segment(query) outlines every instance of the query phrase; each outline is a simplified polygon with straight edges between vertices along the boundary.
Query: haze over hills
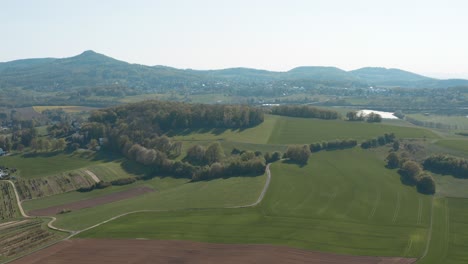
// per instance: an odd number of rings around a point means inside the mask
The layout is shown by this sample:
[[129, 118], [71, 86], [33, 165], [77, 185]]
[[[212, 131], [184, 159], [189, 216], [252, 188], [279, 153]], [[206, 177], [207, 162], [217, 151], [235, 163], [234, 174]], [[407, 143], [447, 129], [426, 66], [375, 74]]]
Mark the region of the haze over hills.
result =
[[76, 88], [116, 85], [142, 90], [153, 90], [187, 88], [206, 84], [208, 85], [221, 82], [226, 82], [231, 86], [284, 81], [294, 81], [302, 85], [319, 85], [327, 87], [350, 87], [363, 88], [371, 86], [384, 87], [423, 88], [443, 88], [468, 85], [468, 80], [458, 79], [441, 80], [427, 77], [398, 69], [374, 68], [368, 67], [351, 71], [347, 71], [334, 67], [309, 66], [298, 67], [286, 72], [281, 72], [244, 68], [233, 68], [217, 70], [203, 70], [179, 69], [163, 66], [148, 66], [124, 62], [89, 50], [73, 57], [56, 59], [52, 58], [34, 59], [26, 59], [0, 63], [0, 88], [14, 88], [33, 89], [37, 91], [65, 91]]

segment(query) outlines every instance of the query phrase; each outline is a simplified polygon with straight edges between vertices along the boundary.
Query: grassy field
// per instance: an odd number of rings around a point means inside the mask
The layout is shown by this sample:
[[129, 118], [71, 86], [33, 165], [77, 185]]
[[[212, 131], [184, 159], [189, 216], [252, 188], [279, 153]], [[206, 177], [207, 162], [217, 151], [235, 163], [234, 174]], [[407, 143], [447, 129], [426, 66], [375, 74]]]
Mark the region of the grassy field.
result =
[[274, 144], [300, 144], [311, 143], [324, 140], [345, 139], [350, 138], [360, 140], [364, 140], [374, 138], [382, 135], [386, 133], [394, 133], [399, 138], [437, 138], [438, 136], [429, 130], [425, 129], [400, 126], [394, 126], [383, 124], [374, 124], [359, 122], [351, 122], [339, 120], [330, 120], [310, 119], [282, 117], [277, 119], [275, 126], [267, 143]]
[[468, 213], [466, 209], [468, 206], [468, 199], [446, 198], [439, 197], [434, 199], [433, 218], [433, 229], [427, 255], [416, 263], [421, 264], [438, 264], [442, 263], [447, 264], [459, 264], [468, 263], [468, 251], [465, 249], [468, 244]]
[[437, 145], [448, 148], [463, 152], [468, 153], [468, 140], [461, 140], [463, 139], [457, 140], [451, 140], [447, 139], [449, 140], [440, 140], [435, 144]]
[[99, 109], [94, 107], [76, 106], [33, 106], [33, 108], [37, 113], [41, 113], [46, 110], [52, 110], [61, 109], [66, 112], [71, 113], [75, 113], [85, 111], [92, 111], [97, 109]]
[[108, 162], [101, 164], [90, 166], [89, 165], [86, 169], [92, 172], [102, 181], [109, 182], [116, 179], [123, 178], [143, 176], [147, 175], [150, 171], [150, 169], [131, 161], [125, 160], [127, 161], [121, 162], [123, 161]]
[[408, 116], [415, 119], [423, 122], [427, 122], [438, 123], [454, 127], [458, 127], [458, 130], [468, 130], [468, 118], [464, 116], [454, 116], [436, 115], [430, 114], [432, 115], [414, 114], [409, 114]]
[[263, 123], [259, 125], [254, 127], [241, 130], [222, 129], [216, 130], [210, 130], [206, 131], [202, 130], [190, 130], [174, 131], [169, 134], [174, 136], [174, 140], [185, 141], [210, 141], [215, 140], [232, 141], [248, 143], [262, 144], [266, 144], [273, 130], [275, 129], [277, 120], [282, 117], [266, 115]]
[[312, 156], [308, 165], [302, 168], [292, 164], [277, 163], [272, 166], [272, 182], [263, 202], [257, 208], [234, 209], [190, 210], [136, 214], [123, 217], [104, 225], [81, 234], [80, 237], [176, 239], [229, 243], [258, 243], [281, 244], [302, 248], [331, 252], [362, 255], [395, 256], [421, 256], [424, 250], [430, 215], [430, 197], [418, 194], [414, 188], [402, 185], [396, 172], [384, 168], [384, 162], [378, 159], [370, 152], [355, 148], [351, 150], [319, 153]]
[[93, 156], [94, 154], [86, 152], [76, 152], [72, 153], [35, 153], [17, 154], [6, 156], [0, 158], [0, 164], [7, 167], [13, 168], [17, 168], [21, 177], [26, 178], [37, 178], [86, 167], [94, 164], [98, 164], [104, 162], [100, 158]]
[[394, 132], [398, 138], [439, 138], [436, 134], [427, 129], [399, 125], [379, 124], [372, 124], [361, 122], [349, 122], [341, 120], [327, 120], [285, 117], [280, 116], [266, 115], [263, 123], [255, 127], [242, 130], [212, 130], [208, 131], [196, 130], [175, 131], [170, 135], [174, 135], [174, 140], [189, 141], [194, 142], [216, 140], [247, 143], [258, 144], [271, 144], [275, 145], [290, 144], [303, 144], [330, 140], [351, 138], [361, 140], [371, 139], [384, 134]]
[[[217, 208], [243, 205], [253, 203], [258, 197], [264, 185], [266, 179], [266, 175], [254, 177], [234, 177], [226, 179], [218, 179], [209, 181], [191, 182], [186, 179], [177, 179], [169, 177], [159, 177], [145, 181], [139, 181], [133, 184], [121, 187], [110, 187], [110, 189], [99, 190], [88, 193], [80, 193], [74, 192], [61, 194], [56, 196], [42, 199], [38, 199], [26, 202], [25, 207], [27, 210], [38, 209], [56, 205], [64, 204], [75, 201], [87, 199], [92, 196], [97, 197], [112, 192], [135, 187], [139, 185], [144, 185], [154, 189], [156, 191], [138, 197], [91, 208], [84, 209], [61, 215], [57, 215], [58, 220], [54, 225], [69, 229], [77, 230], [85, 228], [120, 214], [131, 211], [140, 210], [178, 210], [200, 208]], [[75, 220], [80, 218], [80, 222]]]

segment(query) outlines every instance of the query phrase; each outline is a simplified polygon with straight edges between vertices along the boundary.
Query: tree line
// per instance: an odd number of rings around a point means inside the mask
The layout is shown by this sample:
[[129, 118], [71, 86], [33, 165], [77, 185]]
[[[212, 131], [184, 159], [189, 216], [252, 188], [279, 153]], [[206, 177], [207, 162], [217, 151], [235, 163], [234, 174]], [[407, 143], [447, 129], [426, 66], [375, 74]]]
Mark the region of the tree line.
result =
[[355, 147], [357, 144], [357, 140], [353, 139], [345, 139], [343, 140], [338, 140], [323, 142], [318, 142], [310, 144], [309, 148], [311, 152], [318, 152], [322, 150], [333, 150], [351, 148]]
[[299, 105], [282, 105], [280, 106], [276, 106], [271, 109], [271, 114], [276, 115], [295, 117], [324, 119], [327, 120], [336, 119], [340, 118], [338, 112], [329, 110], [321, 109], [309, 106]]
[[251, 127], [259, 124], [264, 121], [264, 112], [259, 108], [242, 105], [221, 105], [191, 104], [176, 102], [153, 101], [148, 101], [120, 106], [94, 111], [90, 116], [89, 121], [104, 124], [125, 124], [128, 129], [139, 130], [148, 130], [149, 133], [155, 133], [160, 134], [173, 129], [218, 128], [229, 128], [234, 129]]
[[395, 143], [395, 134], [393, 133], [386, 133], [382, 136], [379, 136], [379, 137], [368, 140], [365, 141], [361, 143], [361, 146], [363, 149], [374, 148], [381, 146], [383, 146], [389, 143], [391, 143], [398, 144], [398, 142]]
[[440, 155], [433, 155], [429, 157], [424, 160], [423, 165], [425, 169], [436, 173], [445, 174], [449, 174], [459, 178], [468, 178], [468, 160], [466, 159], [453, 157], [453, 156], [438, 154]]

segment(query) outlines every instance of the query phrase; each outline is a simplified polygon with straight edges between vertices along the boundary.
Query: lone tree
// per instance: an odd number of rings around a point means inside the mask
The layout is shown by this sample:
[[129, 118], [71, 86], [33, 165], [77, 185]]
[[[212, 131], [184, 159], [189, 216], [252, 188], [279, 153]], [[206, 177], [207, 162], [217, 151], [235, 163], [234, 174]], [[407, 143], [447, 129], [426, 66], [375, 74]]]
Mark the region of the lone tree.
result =
[[436, 186], [433, 177], [428, 174], [423, 174], [417, 184], [417, 188], [418, 192], [425, 194], [434, 194], [436, 190]]
[[299, 164], [307, 164], [307, 162], [311, 154], [310, 149], [308, 145], [302, 145], [304, 146], [298, 145], [291, 145], [293, 146], [288, 146], [288, 148], [285, 154], [287, 154], [285, 156], [290, 159], [290, 160]]

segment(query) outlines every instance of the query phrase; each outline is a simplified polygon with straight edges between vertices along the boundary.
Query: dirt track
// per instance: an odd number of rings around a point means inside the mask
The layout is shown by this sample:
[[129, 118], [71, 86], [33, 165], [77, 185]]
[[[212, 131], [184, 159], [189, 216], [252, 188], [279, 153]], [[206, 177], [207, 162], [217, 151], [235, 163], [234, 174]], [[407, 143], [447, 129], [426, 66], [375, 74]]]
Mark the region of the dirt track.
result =
[[85, 208], [92, 207], [104, 204], [126, 199], [141, 195], [149, 192], [153, 192], [154, 190], [148, 187], [136, 187], [136, 188], [114, 193], [91, 199], [85, 200], [80, 201], [67, 204], [56, 206], [31, 211], [27, 212], [32, 216], [50, 216], [59, 213], [62, 209], [77, 210]]
[[136, 263], [237, 263], [279, 263], [342, 264], [407, 264], [414, 263], [416, 259], [350, 256], [314, 252], [281, 246], [261, 245], [245, 245], [217, 244], [183, 241], [134, 240], [86, 239], [67, 240], [13, 262], [12, 264], [66, 263], [70, 264], [93, 263]]

